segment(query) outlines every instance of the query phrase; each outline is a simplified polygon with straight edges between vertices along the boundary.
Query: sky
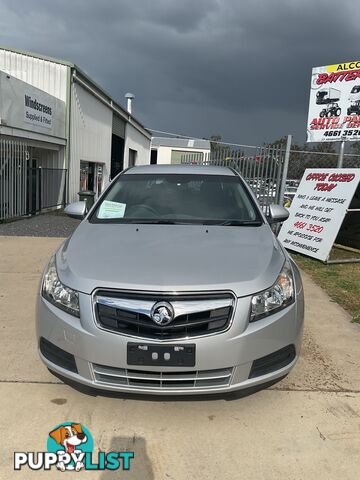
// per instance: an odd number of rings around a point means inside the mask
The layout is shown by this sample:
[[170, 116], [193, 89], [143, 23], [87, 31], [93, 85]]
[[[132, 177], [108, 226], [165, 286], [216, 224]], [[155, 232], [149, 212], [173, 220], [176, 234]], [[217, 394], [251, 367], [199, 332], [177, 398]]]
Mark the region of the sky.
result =
[[124, 106], [124, 93], [131, 92], [135, 94], [133, 113], [146, 127], [200, 138], [221, 135], [223, 141], [250, 145], [273, 141], [288, 134], [293, 134], [296, 141], [305, 141], [307, 112], [312, 67], [360, 59], [360, 28], [360, 10], [353, 0], [187, 0], [50, 0], [0, 0], [0, 45], [27, 50], [70, 61], [76, 64]]

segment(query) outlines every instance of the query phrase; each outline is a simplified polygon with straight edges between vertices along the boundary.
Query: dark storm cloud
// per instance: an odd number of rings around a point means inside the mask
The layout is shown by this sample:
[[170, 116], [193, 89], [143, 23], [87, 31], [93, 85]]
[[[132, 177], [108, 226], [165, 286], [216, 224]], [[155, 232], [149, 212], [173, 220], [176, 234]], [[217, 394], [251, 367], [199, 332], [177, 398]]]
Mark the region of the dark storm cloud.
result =
[[126, 91], [136, 93], [135, 114], [148, 126], [164, 130], [203, 136], [219, 133], [227, 140], [248, 143], [267, 141], [291, 132], [300, 140], [304, 138], [311, 67], [348, 60], [358, 59], [359, 17], [354, 3], [349, 1], [277, 0], [134, 0], [130, 1], [116, 0], [99, 1], [77, 0], [66, 2], [0, 0], [0, 43], [67, 59], [76, 63], [121, 102]]

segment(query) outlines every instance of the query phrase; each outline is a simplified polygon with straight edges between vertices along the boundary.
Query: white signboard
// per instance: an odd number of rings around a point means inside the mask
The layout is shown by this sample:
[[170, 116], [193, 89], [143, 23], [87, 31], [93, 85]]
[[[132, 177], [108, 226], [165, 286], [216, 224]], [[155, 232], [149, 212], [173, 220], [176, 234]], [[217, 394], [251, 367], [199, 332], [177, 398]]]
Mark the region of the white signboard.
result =
[[360, 61], [354, 61], [345, 63], [313, 68], [312, 75], [307, 128], [307, 142], [353, 141], [360, 141]]
[[350, 203], [356, 191], [360, 178], [360, 169], [307, 169], [304, 174], [291, 205], [289, 217], [282, 227], [278, 237], [284, 247], [324, 261], [328, 258]]
[[35, 95], [25, 91], [24, 96], [24, 121], [27, 123], [48, 129], [52, 129], [52, 117], [54, 109], [54, 105], [49, 95], [45, 96]]
[[65, 102], [29, 84], [9, 75], [4, 72], [0, 71], [0, 114], [1, 124], [10, 128], [19, 128], [23, 130], [44, 134], [60, 138], [65, 138]]

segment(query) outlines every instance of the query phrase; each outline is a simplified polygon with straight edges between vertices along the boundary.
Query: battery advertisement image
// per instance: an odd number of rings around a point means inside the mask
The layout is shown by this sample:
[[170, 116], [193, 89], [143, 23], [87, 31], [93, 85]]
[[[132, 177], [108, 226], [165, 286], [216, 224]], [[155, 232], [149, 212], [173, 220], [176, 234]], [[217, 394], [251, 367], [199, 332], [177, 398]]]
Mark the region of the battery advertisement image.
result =
[[307, 142], [353, 141], [360, 141], [360, 60], [351, 62], [313, 68], [312, 72], [307, 129]]

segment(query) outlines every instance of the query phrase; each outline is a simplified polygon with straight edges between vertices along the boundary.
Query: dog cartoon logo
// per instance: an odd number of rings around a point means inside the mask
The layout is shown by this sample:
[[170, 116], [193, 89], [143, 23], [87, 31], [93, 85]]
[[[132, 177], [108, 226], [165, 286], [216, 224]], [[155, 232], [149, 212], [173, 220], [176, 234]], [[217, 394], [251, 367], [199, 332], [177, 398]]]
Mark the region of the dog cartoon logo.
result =
[[67, 422], [59, 425], [53, 430], [49, 432], [48, 445], [48, 451], [60, 454], [60, 459], [56, 465], [56, 467], [61, 471], [70, 470], [81, 471], [85, 466], [83, 460], [86, 452], [92, 452], [93, 448], [93, 441], [91, 436], [87, 429], [79, 423]]
[[117, 470], [128, 471], [135, 456], [134, 451], [123, 450], [121, 451], [97, 451], [94, 455], [94, 441], [88, 429], [82, 423], [72, 421], [70, 422], [64, 422], [58, 425], [49, 432], [47, 438], [47, 451], [18, 451], [14, 452], [14, 470], [18, 471], [27, 468], [34, 471], [44, 470], [49, 471], [56, 468], [61, 471], [74, 471], [88, 470], [109, 471], [113, 472]]

